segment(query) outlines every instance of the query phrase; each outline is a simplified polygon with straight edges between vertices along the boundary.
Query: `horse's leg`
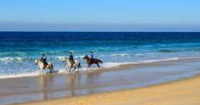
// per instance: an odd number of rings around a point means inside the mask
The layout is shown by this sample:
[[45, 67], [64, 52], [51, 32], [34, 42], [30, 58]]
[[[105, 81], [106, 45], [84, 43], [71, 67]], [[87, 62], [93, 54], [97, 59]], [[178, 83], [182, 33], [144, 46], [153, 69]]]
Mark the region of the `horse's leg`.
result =
[[91, 66], [91, 64], [88, 64], [88, 65], [87, 69], [90, 70]]
[[73, 71], [71, 70], [73, 67], [73, 65], [71, 65], [70, 70], [71, 73]]
[[39, 70], [39, 75], [42, 76], [43, 74], [43, 69], [41, 67]]
[[99, 69], [100, 67], [99, 63], [98, 62], [97, 64], [96, 64]]
[[71, 72], [71, 66], [69, 69], [69, 72]]
[[45, 75], [44, 74], [44, 72], [42, 68], [40, 74], [41, 72], [41, 76]]
[[54, 69], [53, 65], [51, 65], [51, 71], [49, 72], [53, 73]]
[[76, 69], [76, 66], [75, 65], [73, 71], [77, 70]]
[[52, 67], [50, 65], [49, 68], [50, 73], [52, 73]]
[[78, 64], [78, 68], [77, 66], [78, 72], [80, 67]]
[[53, 73], [53, 69], [51, 67], [50, 69], [50, 73]]
[[81, 63], [79, 61], [78, 68], [78, 72], [81, 67]]
[[51, 73], [51, 67], [52, 66], [48, 65], [47, 64], [46, 69], [50, 71], [49, 73]]
[[68, 71], [68, 67], [66, 67], [66, 71]]
[[92, 64], [88, 64], [88, 67], [87, 68], [89, 69], [91, 65]]

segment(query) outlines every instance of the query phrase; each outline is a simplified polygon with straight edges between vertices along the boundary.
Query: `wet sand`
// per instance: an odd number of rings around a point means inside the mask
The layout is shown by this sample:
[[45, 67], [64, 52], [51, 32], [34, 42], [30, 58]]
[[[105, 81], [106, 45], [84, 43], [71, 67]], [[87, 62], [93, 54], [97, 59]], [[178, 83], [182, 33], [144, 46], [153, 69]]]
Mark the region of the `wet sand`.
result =
[[200, 90], [200, 86], [199, 82], [200, 80], [200, 76], [190, 79], [186, 79], [179, 81], [178, 81], [171, 83], [163, 84], [145, 88], [136, 89], [124, 90], [115, 92], [111, 92], [95, 94], [86, 96], [84, 96], [69, 98], [58, 99], [43, 101], [26, 103], [21, 105], [200, 105], [200, 94], [199, 96]]
[[[0, 79], [0, 104], [11, 104], [28, 102], [33, 101], [50, 100], [57, 98], [61, 98], [66, 97], [71, 99], [71, 97], [76, 97], [90, 94], [99, 93], [108, 94], [102, 92], [107, 92], [121, 90], [125, 89], [138, 88], [150, 86], [158, 84], [164, 83], [197, 75], [199, 73], [199, 69], [200, 59], [188, 59], [186, 60], [181, 60], [171, 61], [152, 63], [133, 65], [126, 65], [118, 67], [102, 70], [93, 71], [82, 73], [60, 74], [49, 75], [38, 77], [28, 77], [20, 78]], [[99, 98], [102, 95], [100, 94]], [[46, 101], [44, 102], [50, 102]], [[134, 90], [129, 90], [132, 91]], [[75, 99], [77, 98], [72, 98]]]

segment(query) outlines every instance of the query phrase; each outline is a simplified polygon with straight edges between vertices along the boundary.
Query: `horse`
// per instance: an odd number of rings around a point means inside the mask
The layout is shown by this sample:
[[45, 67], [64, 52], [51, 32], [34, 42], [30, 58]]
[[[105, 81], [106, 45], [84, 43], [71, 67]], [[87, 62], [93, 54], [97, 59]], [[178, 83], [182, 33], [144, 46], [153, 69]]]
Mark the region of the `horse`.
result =
[[54, 68], [53, 67], [53, 63], [52, 65], [49, 61], [48, 65], [45, 66], [43, 62], [40, 60], [35, 60], [35, 65], [38, 65], [40, 70], [40, 75], [42, 73], [43, 75], [43, 71], [46, 69], [49, 69], [51, 74], [52, 73], [53, 73]]
[[99, 63], [103, 63], [101, 60], [97, 59], [92, 59], [87, 56], [89, 55], [86, 55], [82, 58], [85, 59], [87, 61], [88, 67], [86, 68], [90, 68], [92, 64], [96, 64], [99, 69], [100, 67]]
[[75, 63], [73, 64], [73, 68], [71, 63], [69, 59], [70, 58], [63, 58], [63, 63], [66, 62], [67, 68], [66, 70], [69, 70], [71, 72], [72, 67], [74, 72], [77, 68], [78, 70], [78, 72], [81, 67], [81, 63], [77, 60], [74, 60]]

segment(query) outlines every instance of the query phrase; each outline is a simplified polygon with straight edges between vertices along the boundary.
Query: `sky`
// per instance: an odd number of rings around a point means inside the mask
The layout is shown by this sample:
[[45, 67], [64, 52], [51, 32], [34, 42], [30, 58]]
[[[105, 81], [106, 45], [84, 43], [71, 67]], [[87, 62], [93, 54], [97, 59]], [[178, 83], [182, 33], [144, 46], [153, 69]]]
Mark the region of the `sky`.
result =
[[0, 0], [0, 31], [138, 31], [185, 31], [200, 32], [200, 0]]

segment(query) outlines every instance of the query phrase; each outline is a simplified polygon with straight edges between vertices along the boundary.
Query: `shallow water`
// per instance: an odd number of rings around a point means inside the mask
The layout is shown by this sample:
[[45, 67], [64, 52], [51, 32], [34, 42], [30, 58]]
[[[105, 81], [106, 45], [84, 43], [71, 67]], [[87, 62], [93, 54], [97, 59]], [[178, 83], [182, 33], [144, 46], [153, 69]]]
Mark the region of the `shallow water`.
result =
[[[69, 55], [69, 51], [74, 51], [75, 58], [81, 61], [83, 68], [82, 70], [84, 71], [86, 67], [85, 61], [82, 59], [84, 55], [89, 54], [92, 49], [96, 57], [100, 59], [104, 62], [101, 66], [106, 68], [107, 67], [117, 66], [122, 64], [150, 62], [166, 60], [173, 59], [178, 59], [190, 57], [198, 57], [200, 54], [200, 33], [147, 33], [125, 32], [111, 32], [107, 33], [101, 32], [62, 32], [0, 32], [0, 78], [11, 78], [16, 77], [35, 76], [39, 75], [38, 71], [38, 67], [34, 65], [34, 60], [39, 59], [42, 53], [45, 53], [48, 60], [54, 64], [55, 69], [61, 72], [65, 72], [66, 64], [62, 63], [61, 58]], [[93, 66], [94, 68], [97, 66]]]
[[48, 75], [40, 77], [36, 76], [37, 77], [30, 77], [3, 79], [0, 80], [0, 104], [9, 104], [26, 102], [51, 99], [65, 97], [71, 97], [90, 94], [110, 91], [114, 91], [124, 89], [137, 88], [149, 86], [157, 84], [164, 83], [197, 75], [200, 73], [199, 68], [200, 70], [200, 58], [187, 59], [170, 61], [155, 62], [140, 64], [136, 64], [124, 65], [116, 68], [112, 68], [105, 70], [99, 70], [81, 73], [61, 74]]

